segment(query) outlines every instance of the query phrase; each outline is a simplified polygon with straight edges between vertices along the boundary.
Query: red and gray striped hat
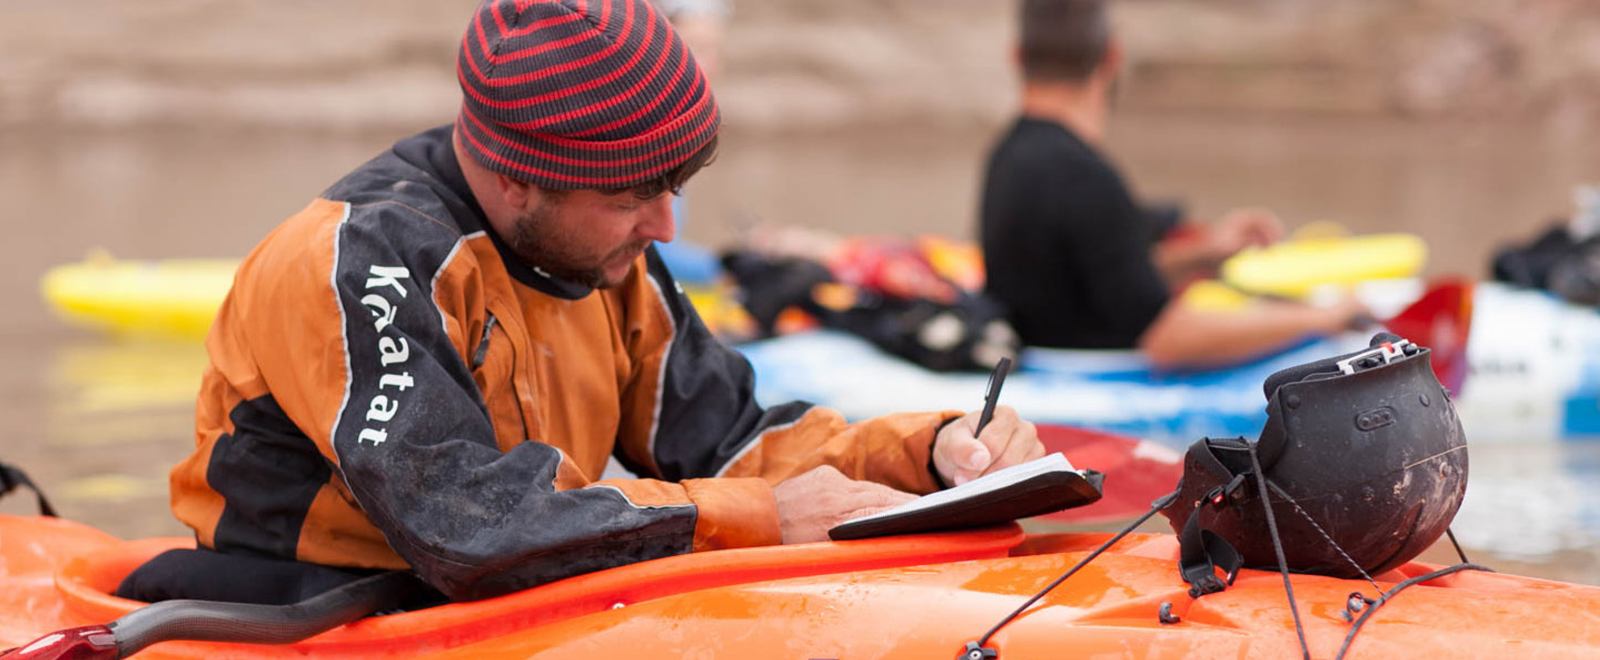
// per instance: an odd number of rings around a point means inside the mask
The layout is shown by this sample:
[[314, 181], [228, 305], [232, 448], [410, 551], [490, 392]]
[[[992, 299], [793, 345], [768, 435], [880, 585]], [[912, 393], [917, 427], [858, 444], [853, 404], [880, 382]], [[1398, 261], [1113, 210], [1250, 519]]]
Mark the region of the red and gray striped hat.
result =
[[686, 161], [717, 134], [720, 116], [706, 79], [675, 31], [647, 0], [485, 0], [464, 35], [457, 69], [465, 100], [456, 125], [465, 149], [487, 168], [546, 189], [622, 189], [654, 180]]

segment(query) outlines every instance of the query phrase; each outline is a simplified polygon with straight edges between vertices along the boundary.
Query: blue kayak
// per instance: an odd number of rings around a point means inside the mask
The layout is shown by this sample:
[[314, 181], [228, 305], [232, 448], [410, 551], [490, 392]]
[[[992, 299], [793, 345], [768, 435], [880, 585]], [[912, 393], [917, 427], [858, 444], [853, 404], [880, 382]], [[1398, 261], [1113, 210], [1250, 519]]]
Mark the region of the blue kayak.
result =
[[[1348, 344], [1343, 338], [1310, 342], [1263, 360], [1223, 370], [1184, 372], [1156, 372], [1138, 352], [1028, 349], [1021, 357], [1019, 368], [1007, 379], [1001, 400], [1032, 422], [1077, 426], [1182, 445], [1201, 437], [1256, 436], [1266, 419], [1261, 382], [1276, 370], [1343, 352]], [[862, 339], [840, 332], [823, 330], [785, 336], [739, 346], [756, 369], [757, 397], [763, 402], [806, 400], [837, 409], [853, 420], [904, 410], [973, 409], [981, 405], [988, 377], [985, 373], [937, 373], [884, 353]]]
[[[1179, 448], [1201, 437], [1257, 436], [1266, 419], [1261, 382], [1279, 369], [1359, 348], [1370, 334], [1352, 334], [1308, 341], [1261, 360], [1224, 369], [1196, 371], [1157, 371], [1136, 351], [1028, 349], [1021, 357], [1020, 368], [1006, 383], [1002, 399], [1031, 421], [1077, 426], [1151, 439]], [[1600, 316], [1593, 309], [1571, 306], [1543, 293], [1481, 282], [1475, 289], [1467, 361], [1471, 376], [1458, 400], [1458, 410], [1476, 440], [1549, 440], [1600, 435]], [[863, 340], [840, 332], [814, 331], [740, 345], [757, 372], [757, 397], [765, 403], [801, 399], [838, 409], [851, 418], [863, 418], [897, 411], [936, 409], [972, 409], [981, 404], [988, 376], [982, 373], [938, 374], [882, 352]]]

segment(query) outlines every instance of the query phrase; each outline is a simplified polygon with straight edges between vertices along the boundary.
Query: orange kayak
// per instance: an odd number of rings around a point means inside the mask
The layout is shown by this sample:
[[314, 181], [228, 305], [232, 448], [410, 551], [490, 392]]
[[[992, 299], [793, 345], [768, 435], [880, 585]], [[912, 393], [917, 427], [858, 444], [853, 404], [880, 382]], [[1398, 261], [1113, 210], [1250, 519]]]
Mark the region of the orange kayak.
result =
[[[1108, 537], [1104, 533], [1025, 535], [1016, 525], [966, 532], [709, 552], [665, 558], [577, 577], [497, 598], [359, 620], [295, 644], [278, 646], [188, 642], [158, 642], [139, 658], [226, 658], [391, 655], [468, 658], [950, 658]], [[1002, 659], [1103, 655], [1123, 657], [1298, 657], [1300, 652], [1279, 574], [1246, 569], [1227, 591], [1191, 600], [1176, 570], [1177, 542], [1168, 534], [1136, 534], [1122, 540], [989, 640]], [[1592, 657], [1600, 644], [1600, 588], [1467, 570], [1405, 590], [1373, 615], [1350, 646], [1350, 657]], [[79, 523], [40, 517], [0, 516], [0, 649], [25, 644], [53, 630], [113, 620], [142, 605], [106, 594], [135, 566], [164, 549], [193, 545], [190, 539], [121, 540]], [[1351, 627], [1342, 615], [1351, 592], [1376, 593], [1368, 583], [1313, 576], [1292, 577], [1313, 658], [1334, 657]], [[1411, 563], [1377, 578], [1382, 588], [1429, 571], [1433, 566]], [[1175, 624], [1158, 620], [1161, 604], [1170, 603]]]

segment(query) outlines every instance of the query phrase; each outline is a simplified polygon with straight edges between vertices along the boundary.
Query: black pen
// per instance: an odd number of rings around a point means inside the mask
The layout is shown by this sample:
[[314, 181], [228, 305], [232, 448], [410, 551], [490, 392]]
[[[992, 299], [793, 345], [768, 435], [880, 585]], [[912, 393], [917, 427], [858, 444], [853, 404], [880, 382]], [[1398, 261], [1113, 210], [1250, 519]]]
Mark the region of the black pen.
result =
[[973, 437], [979, 436], [992, 419], [1001, 389], [1012, 363], [1010, 357], [1002, 357], [991, 374], [988, 382], [984, 405]]

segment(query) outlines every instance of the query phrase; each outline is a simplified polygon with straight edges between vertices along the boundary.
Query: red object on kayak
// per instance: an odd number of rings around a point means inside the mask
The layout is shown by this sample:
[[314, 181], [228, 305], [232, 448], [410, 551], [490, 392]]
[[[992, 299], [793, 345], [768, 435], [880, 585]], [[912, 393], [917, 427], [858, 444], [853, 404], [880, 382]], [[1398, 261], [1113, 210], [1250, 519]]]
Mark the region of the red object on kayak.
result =
[[1432, 350], [1432, 367], [1439, 380], [1451, 393], [1459, 394], [1464, 386], [1468, 373], [1467, 349], [1471, 326], [1472, 308], [1472, 282], [1457, 278], [1437, 280], [1420, 298], [1384, 324], [1390, 331]]
[[1047, 452], [1061, 452], [1075, 467], [1097, 470], [1106, 476], [1103, 498], [1093, 504], [1041, 516], [1042, 519], [1073, 524], [1094, 524], [1133, 518], [1146, 512], [1154, 500], [1175, 490], [1182, 473], [1181, 454], [1151, 441], [1135, 439], [1120, 435], [1067, 426], [1040, 424], [1037, 432]]
[[114, 660], [120, 657], [114, 634], [106, 625], [97, 624], [53, 632], [22, 647], [0, 652], [0, 660]]

